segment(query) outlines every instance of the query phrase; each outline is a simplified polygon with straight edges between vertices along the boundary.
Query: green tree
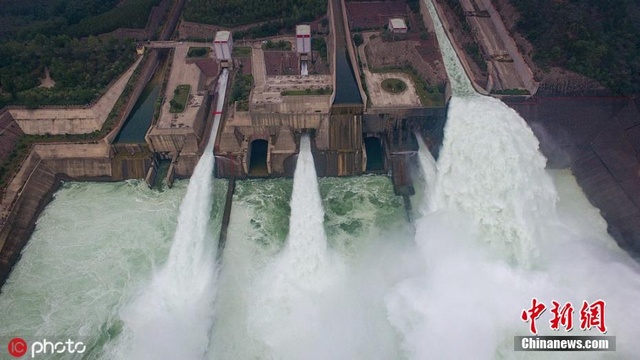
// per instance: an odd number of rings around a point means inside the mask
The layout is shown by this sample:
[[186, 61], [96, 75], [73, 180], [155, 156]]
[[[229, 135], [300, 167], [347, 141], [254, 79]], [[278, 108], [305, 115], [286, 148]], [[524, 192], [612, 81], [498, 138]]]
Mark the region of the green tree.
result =
[[354, 43], [356, 47], [361, 46], [359, 45], [363, 44], [363, 38], [361, 34], [359, 33], [355, 33], [353, 37]]

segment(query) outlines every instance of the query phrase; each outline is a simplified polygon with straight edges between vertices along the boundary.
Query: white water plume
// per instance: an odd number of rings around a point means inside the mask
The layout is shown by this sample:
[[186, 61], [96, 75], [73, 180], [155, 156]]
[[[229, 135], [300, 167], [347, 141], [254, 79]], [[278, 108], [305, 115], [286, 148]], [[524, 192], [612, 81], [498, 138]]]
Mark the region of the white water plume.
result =
[[466, 213], [477, 227], [479, 240], [488, 244], [504, 259], [526, 267], [530, 265], [536, 253], [536, 240], [544, 237], [544, 224], [554, 220], [556, 193], [551, 180], [545, 169], [546, 160], [539, 152], [537, 139], [519, 115], [497, 99], [481, 96], [453, 97], [450, 103], [443, 145], [438, 162], [438, 178], [436, 186], [435, 209], [447, 209]]
[[326, 299], [324, 294], [340, 277], [335, 273], [339, 272], [340, 266], [328, 253], [326, 236], [324, 226], [324, 214], [309, 138], [305, 135], [301, 139], [290, 204], [289, 233], [283, 249], [267, 267], [262, 276], [258, 278], [253, 291], [255, 295], [249, 306], [249, 333], [255, 338], [262, 342], [274, 358], [292, 359], [305, 358], [321, 358], [332, 352], [325, 351], [332, 343], [326, 335], [329, 325], [323, 314], [326, 310]]
[[[230, 234], [223, 256], [223, 266], [220, 276], [220, 293], [216, 303], [216, 320], [212, 337], [211, 359], [396, 359], [399, 354], [396, 335], [386, 316], [384, 296], [395, 284], [410, 273], [407, 268], [419, 265], [414, 261], [403, 261], [414, 252], [399, 245], [410, 243], [401, 199], [395, 196], [391, 182], [384, 175], [348, 178], [324, 178], [319, 181], [324, 215], [310, 207], [303, 207], [315, 187], [296, 177], [301, 192], [295, 195], [282, 190], [290, 182], [286, 180], [254, 180], [238, 183], [230, 224], [236, 231]], [[293, 238], [292, 228], [287, 241], [297, 242], [296, 251], [288, 251], [289, 244], [278, 246], [280, 239], [265, 240], [264, 222], [282, 224], [280, 211], [269, 210], [282, 207], [284, 201], [292, 204], [290, 218], [287, 210], [287, 221], [303, 212], [316, 213], [318, 219], [323, 217], [328, 241], [327, 247], [302, 247], [313, 228], [298, 231], [298, 239]], [[289, 258], [309, 258], [304, 252], [323, 254], [320, 267], [294, 261]], [[300, 209], [292, 199], [299, 196]], [[273, 229], [265, 231], [273, 236]]]
[[[513, 335], [528, 335], [530, 326], [519, 318], [521, 311], [529, 307], [534, 296], [550, 307], [551, 301], [570, 302], [576, 307], [576, 318], [582, 301], [606, 300], [608, 335], [617, 336], [617, 353], [554, 353], [553, 358], [638, 358], [640, 346], [636, 339], [640, 331], [640, 313], [630, 309], [640, 302], [640, 267], [621, 250], [606, 232], [606, 225], [597, 210], [589, 204], [569, 172], [556, 172], [554, 180], [545, 169], [545, 160], [538, 150], [538, 141], [518, 114], [498, 100], [473, 94], [462, 68], [445, 35], [430, 0], [425, 0], [434, 21], [448, 74], [453, 83], [454, 96], [450, 103], [444, 141], [437, 166], [436, 201], [433, 211], [418, 221], [415, 240], [426, 267], [425, 271], [403, 281], [386, 297], [389, 319], [401, 335], [404, 352], [411, 359], [441, 358], [445, 359], [548, 358], [548, 353], [513, 352]], [[538, 329], [542, 335], [567, 335], [549, 328], [550, 310], [538, 320]], [[568, 335], [600, 335], [598, 331], [577, 332]]]
[[305, 135], [300, 139], [300, 150], [294, 176], [293, 190], [291, 200], [291, 212], [289, 233], [282, 258], [292, 262], [291, 267], [296, 269], [300, 277], [314, 276], [325, 264], [327, 249], [326, 236], [324, 226], [324, 212], [320, 195], [314, 161], [312, 156], [309, 137]]
[[[206, 147], [195, 169], [180, 208], [177, 227], [167, 262], [153, 277], [151, 282], [131, 304], [123, 309], [121, 316], [125, 324], [125, 330], [112, 354], [114, 358], [150, 359], [189, 359], [202, 358], [207, 350], [213, 318], [213, 305], [216, 294], [216, 267], [217, 237], [210, 233], [209, 221], [212, 204], [214, 155], [213, 148], [221, 115], [215, 115], [210, 137]], [[222, 111], [228, 77], [228, 72], [224, 69], [218, 81], [218, 100], [216, 106], [216, 112]]]
[[418, 156], [421, 169], [425, 184], [424, 187], [425, 187], [423, 197], [421, 200], [420, 211], [423, 215], [434, 209], [435, 188], [437, 180], [437, 166], [436, 161], [420, 134], [416, 133], [415, 135], [418, 141], [419, 147]]

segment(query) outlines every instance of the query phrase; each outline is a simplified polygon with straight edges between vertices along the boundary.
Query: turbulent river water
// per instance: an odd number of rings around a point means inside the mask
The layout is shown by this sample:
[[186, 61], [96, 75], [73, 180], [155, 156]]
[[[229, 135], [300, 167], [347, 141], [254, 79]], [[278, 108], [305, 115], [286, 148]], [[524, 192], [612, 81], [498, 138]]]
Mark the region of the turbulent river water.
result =
[[[513, 335], [528, 335], [529, 325], [519, 318], [534, 296], [544, 302], [572, 302], [577, 309], [583, 301], [606, 300], [607, 335], [617, 336], [616, 353], [553, 353], [553, 358], [637, 358], [640, 353], [640, 311], [640, 268], [606, 233], [606, 223], [585, 197], [569, 171], [548, 171], [534, 135], [519, 115], [498, 100], [475, 95], [437, 20], [437, 33], [454, 90], [440, 156], [437, 163], [422, 145], [416, 174], [423, 174], [417, 195], [413, 197], [415, 222], [407, 224], [401, 199], [395, 196], [387, 176], [317, 179], [307, 140], [303, 138], [294, 180], [278, 179], [237, 181], [226, 248], [216, 266], [214, 259], [226, 183], [203, 173], [160, 193], [135, 180], [118, 184], [66, 183], [39, 219], [34, 234], [0, 296], [0, 338], [72, 337], [89, 345], [87, 358], [282, 359], [488, 359], [549, 358], [549, 353], [513, 352]], [[537, 322], [541, 335], [560, 334], [549, 329], [547, 312]], [[572, 335], [600, 333], [573, 329]]]

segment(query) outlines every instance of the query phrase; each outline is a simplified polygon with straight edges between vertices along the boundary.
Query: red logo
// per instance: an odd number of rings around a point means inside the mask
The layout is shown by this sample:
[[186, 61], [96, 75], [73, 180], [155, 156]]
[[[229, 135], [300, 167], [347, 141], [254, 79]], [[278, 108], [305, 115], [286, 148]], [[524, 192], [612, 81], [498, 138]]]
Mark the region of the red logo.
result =
[[559, 326], [563, 326], [567, 332], [571, 331], [573, 328], [573, 316], [574, 310], [572, 304], [569, 302], [565, 303], [560, 309], [560, 303], [554, 300], [552, 301], [553, 307], [551, 310], [553, 317], [550, 321], [550, 326], [552, 330], [559, 330]]
[[16, 358], [21, 357], [27, 352], [28, 348], [27, 344], [25, 340], [21, 338], [13, 338], [8, 344], [8, 350], [9, 354]]
[[546, 310], [546, 306], [542, 303], [538, 302], [537, 298], [532, 298], [532, 306], [527, 310], [523, 310], [521, 315], [521, 319], [526, 322], [530, 322], [530, 332], [535, 335], [537, 332], [536, 324], [535, 322], [541, 315]]
[[[584, 300], [579, 312], [580, 318], [580, 330], [588, 330], [595, 328], [604, 334], [608, 331], [605, 324], [605, 308], [606, 304], [604, 300], [599, 299], [590, 304]], [[552, 330], [558, 331], [563, 326], [566, 332], [570, 332], [573, 328], [573, 324], [574, 308], [571, 302], [566, 302], [563, 306], [554, 299], [552, 303], [551, 313], [553, 316], [549, 323]], [[531, 333], [537, 335], [536, 321], [546, 310], [546, 305], [536, 298], [532, 298], [531, 307], [522, 311], [521, 316], [522, 321], [529, 323]]]
[[588, 305], [587, 301], [583, 301], [582, 307], [580, 311], [580, 328], [583, 330], [589, 330], [593, 327], [596, 327], [603, 334], [607, 332], [605, 321], [605, 301], [600, 299]]

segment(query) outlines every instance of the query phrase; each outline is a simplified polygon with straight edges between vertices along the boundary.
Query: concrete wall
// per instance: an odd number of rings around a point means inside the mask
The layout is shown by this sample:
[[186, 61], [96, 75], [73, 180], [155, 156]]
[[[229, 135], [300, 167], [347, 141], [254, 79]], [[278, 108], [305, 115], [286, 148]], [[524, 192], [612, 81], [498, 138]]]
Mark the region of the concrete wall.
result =
[[216, 174], [220, 177], [232, 177], [243, 178], [247, 176], [250, 161], [249, 157], [250, 143], [256, 139], [263, 139], [269, 141], [268, 154], [268, 170], [270, 176], [291, 176], [285, 163], [293, 155], [298, 153], [298, 137], [301, 132], [306, 132], [310, 130], [317, 135], [322, 133], [322, 148], [328, 148], [328, 128], [331, 97], [326, 95], [303, 95], [301, 96], [283, 96], [281, 102], [273, 103], [251, 104], [250, 111], [236, 111], [230, 108], [220, 128], [214, 149], [217, 158], [216, 167]]
[[35, 226], [35, 220], [39, 215], [45, 206], [50, 200], [52, 195], [59, 183], [53, 171], [43, 165], [39, 156], [35, 155], [30, 158], [30, 165], [34, 167], [28, 173], [19, 197], [15, 201], [13, 209], [0, 230], [0, 245], [2, 249], [0, 252], [0, 287], [4, 284], [13, 266], [19, 259], [21, 250], [26, 244]]
[[330, 73], [333, 74], [332, 79], [332, 87], [333, 91], [330, 97], [330, 101], [331, 105], [335, 100], [336, 88], [335, 65], [336, 67], [336, 31], [334, 30], [336, 27], [335, 23], [336, 19], [334, 14], [333, 1], [330, 0], [328, 3], [328, 17], [330, 24], [331, 33], [326, 39], [328, 55], [328, 59], [330, 68]]
[[357, 150], [343, 151], [318, 150], [313, 153], [316, 169], [318, 176], [351, 176], [363, 174], [363, 151], [362, 148]]
[[193, 155], [187, 154], [181, 154], [175, 159], [173, 164], [176, 177], [182, 179], [191, 177], [200, 157], [194, 154]]
[[346, 40], [346, 46], [351, 62], [351, 66], [354, 72], [359, 91], [365, 108], [367, 103], [367, 96], [362, 85], [360, 69], [358, 65], [357, 57], [356, 57], [350, 30], [348, 23], [348, 17], [346, 8], [344, 0], [339, 0], [341, 5], [342, 17]]
[[286, 114], [270, 113], [251, 113], [252, 128], [278, 127], [285, 126], [297, 129], [315, 129], [319, 128], [321, 121], [327, 118], [329, 114], [310, 114], [290, 113]]
[[176, 153], [184, 151], [187, 153], [195, 154], [198, 150], [198, 139], [193, 130], [189, 128], [175, 129], [162, 129], [154, 128], [146, 137], [147, 142], [150, 146], [151, 150], [155, 152]]
[[136, 179], [145, 178], [150, 169], [154, 169], [154, 163], [152, 154], [147, 144], [113, 144], [112, 151], [113, 156], [110, 160], [111, 164], [111, 180], [118, 181], [129, 179]]
[[227, 155], [216, 155], [215, 168], [214, 172], [216, 177], [221, 178], [228, 178], [232, 177], [239, 178], [244, 178], [247, 176], [243, 168], [242, 162], [242, 158], [241, 154], [229, 154]]
[[232, 112], [223, 127], [216, 143], [215, 150], [217, 157], [216, 176], [245, 178], [247, 174], [250, 160], [248, 157], [249, 145], [254, 139], [264, 139], [269, 141], [269, 168], [271, 176], [293, 176], [288, 172], [291, 166], [287, 165], [298, 151], [298, 137], [301, 132], [312, 129], [318, 175], [323, 176], [344, 176], [361, 174], [366, 162], [363, 141], [363, 134], [374, 135], [384, 139], [383, 143], [389, 144], [389, 153], [408, 151], [418, 151], [413, 132], [422, 133], [428, 140], [428, 145], [437, 155], [437, 148], [442, 141], [443, 129], [446, 119], [447, 107], [419, 108], [370, 108], [367, 113], [362, 114], [363, 105], [343, 105], [331, 107], [331, 114], [301, 113], [297, 114], [237, 112]]
[[261, 112], [282, 113], [328, 113], [331, 107], [330, 96], [326, 95], [292, 95], [290, 96], [282, 96], [282, 102], [278, 103], [251, 104], [251, 113]]
[[68, 134], [77, 134], [90, 133], [100, 129], [100, 125], [96, 114], [90, 109], [41, 109], [35, 110], [22, 109], [10, 111], [23, 131], [27, 134], [33, 135], [36, 134], [43, 135], [48, 133], [53, 135]]

